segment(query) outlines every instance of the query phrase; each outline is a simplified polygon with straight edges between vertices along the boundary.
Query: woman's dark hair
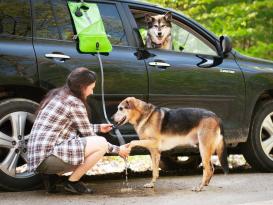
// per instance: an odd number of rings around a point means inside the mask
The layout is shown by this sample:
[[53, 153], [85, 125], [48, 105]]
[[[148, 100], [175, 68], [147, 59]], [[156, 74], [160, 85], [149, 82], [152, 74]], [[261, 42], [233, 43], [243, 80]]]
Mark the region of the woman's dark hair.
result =
[[80, 67], [75, 69], [67, 76], [66, 83], [64, 86], [49, 91], [41, 102], [36, 114], [45, 107], [54, 96], [59, 95], [65, 99], [68, 95], [72, 95], [80, 99], [84, 104], [88, 111], [89, 111], [87, 103], [87, 100], [84, 95], [84, 89], [93, 83], [96, 82], [96, 73], [87, 69], [88, 68], [82, 67]]

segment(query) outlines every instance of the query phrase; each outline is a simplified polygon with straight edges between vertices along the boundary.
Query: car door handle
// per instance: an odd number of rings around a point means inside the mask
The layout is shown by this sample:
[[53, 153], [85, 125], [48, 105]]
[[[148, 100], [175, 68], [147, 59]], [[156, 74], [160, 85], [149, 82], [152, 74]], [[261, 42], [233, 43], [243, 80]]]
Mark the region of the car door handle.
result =
[[65, 60], [71, 59], [70, 58], [70, 56], [62, 54], [50, 53], [49, 54], [45, 54], [46, 59], [47, 58], [51, 58], [60, 59], [64, 61]]
[[163, 62], [149, 62], [149, 65], [152, 66], [165, 67], [166, 68], [172, 66], [170, 64]]
[[204, 59], [206, 60], [202, 63], [198, 65], [201, 67], [209, 67], [213, 65], [214, 61], [210, 59]]

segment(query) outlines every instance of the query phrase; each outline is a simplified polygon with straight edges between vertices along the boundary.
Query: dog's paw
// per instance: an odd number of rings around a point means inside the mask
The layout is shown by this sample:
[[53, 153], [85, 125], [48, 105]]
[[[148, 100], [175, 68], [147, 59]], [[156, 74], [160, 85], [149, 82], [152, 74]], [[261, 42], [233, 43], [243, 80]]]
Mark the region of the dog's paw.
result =
[[144, 188], [154, 188], [154, 183], [148, 183], [144, 185]]
[[193, 187], [192, 190], [192, 191], [197, 192], [203, 191], [202, 190], [203, 187], [201, 186], [195, 186], [197, 187]]

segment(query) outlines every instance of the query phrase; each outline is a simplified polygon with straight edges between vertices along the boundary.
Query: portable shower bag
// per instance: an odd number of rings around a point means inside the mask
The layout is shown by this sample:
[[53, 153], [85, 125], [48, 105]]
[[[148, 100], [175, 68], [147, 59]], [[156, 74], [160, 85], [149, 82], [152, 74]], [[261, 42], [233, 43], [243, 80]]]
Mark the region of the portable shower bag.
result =
[[82, 52], [88, 52], [86, 53], [95, 52], [112, 52], [112, 46], [105, 31], [104, 25], [97, 4], [93, 3], [80, 2], [68, 1], [68, 5], [71, 15], [73, 19], [79, 42], [79, 50]]

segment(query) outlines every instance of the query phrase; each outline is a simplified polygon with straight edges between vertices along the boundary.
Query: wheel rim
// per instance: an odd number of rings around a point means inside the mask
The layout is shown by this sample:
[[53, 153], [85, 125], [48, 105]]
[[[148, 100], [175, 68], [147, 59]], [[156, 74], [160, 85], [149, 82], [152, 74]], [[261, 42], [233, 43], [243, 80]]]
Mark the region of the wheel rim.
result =
[[17, 178], [26, 178], [30, 177], [35, 174], [27, 172], [27, 144], [31, 128], [35, 119], [34, 114], [27, 112], [19, 111], [21, 112], [14, 112], [7, 115], [4, 118], [0, 119], [0, 156], [1, 154], [0, 163], [0, 170], [12, 177]]
[[263, 121], [261, 126], [260, 135], [260, 142], [263, 150], [266, 155], [269, 159], [273, 161], [273, 119], [273, 112], [266, 116], [266, 117]]

